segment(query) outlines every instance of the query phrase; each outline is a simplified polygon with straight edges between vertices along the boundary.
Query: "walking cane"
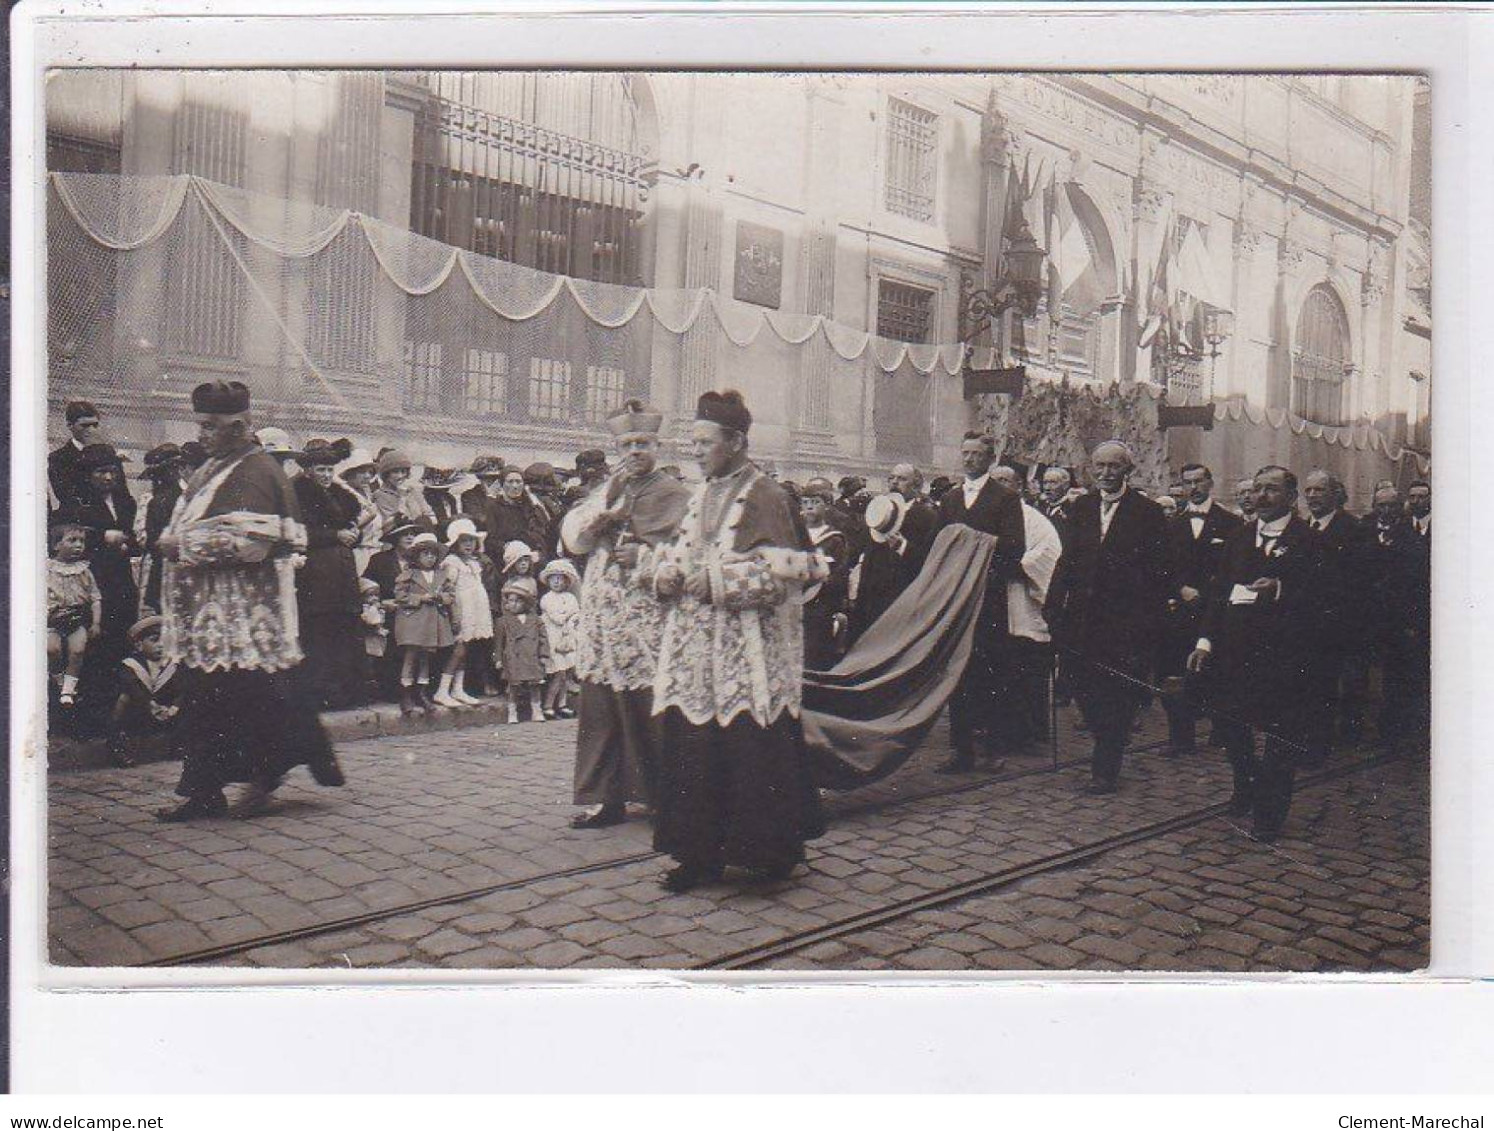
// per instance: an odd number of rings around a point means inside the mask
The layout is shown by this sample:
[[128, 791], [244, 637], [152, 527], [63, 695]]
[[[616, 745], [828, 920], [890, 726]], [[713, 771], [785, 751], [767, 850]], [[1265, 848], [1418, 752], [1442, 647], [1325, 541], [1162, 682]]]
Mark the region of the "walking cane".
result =
[[1048, 686], [1048, 706], [1052, 763], [1052, 769], [1056, 773], [1059, 767], [1058, 718], [1058, 705], [1056, 699], [1056, 690], [1057, 656], [1056, 650], [1050, 662], [1047, 682]]

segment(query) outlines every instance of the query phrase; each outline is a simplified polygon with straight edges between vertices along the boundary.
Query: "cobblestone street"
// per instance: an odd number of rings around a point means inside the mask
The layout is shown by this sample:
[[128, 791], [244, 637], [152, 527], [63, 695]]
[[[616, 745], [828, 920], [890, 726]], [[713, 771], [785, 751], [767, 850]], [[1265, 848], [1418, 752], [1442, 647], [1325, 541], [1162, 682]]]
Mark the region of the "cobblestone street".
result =
[[1271, 847], [1248, 840], [1239, 822], [1209, 810], [1228, 797], [1228, 770], [1218, 750], [1174, 760], [1156, 750], [1165, 722], [1155, 707], [1136, 735], [1119, 796], [1085, 795], [1087, 741], [1066, 711], [1060, 729], [1060, 769], [1047, 758], [1011, 760], [997, 772], [950, 779], [931, 772], [947, 751], [942, 727], [909, 765], [880, 786], [828, 799], [833, 824], [792, 882], [743, 888], [719, 885], [678, 897], [656, 887], [664, 861], [651, 853], [647, 820], [589, 833], [568, 828], [574, 724], [481, 726], [342, 743], [348, 787], [320, 790], [300, 773], [286, 783], [272, 812], [254, 820], [162, 826], [150, 814], [169, 799], [175, 765], [53, 773], [50, 783], [50, 939], [52, 960], [61, 965], [208, 964], [275, 967], [595, 968], [834, 970], [1105, 970], [1260, 971], [1411, 970], [1426, 964], [1428, 952], [1428, 782], [1424, 763], [1351, 764], [1371, 751], [1339, 757], [1330, 768], [1348, 771], [1302, 787], [1284, 838]]

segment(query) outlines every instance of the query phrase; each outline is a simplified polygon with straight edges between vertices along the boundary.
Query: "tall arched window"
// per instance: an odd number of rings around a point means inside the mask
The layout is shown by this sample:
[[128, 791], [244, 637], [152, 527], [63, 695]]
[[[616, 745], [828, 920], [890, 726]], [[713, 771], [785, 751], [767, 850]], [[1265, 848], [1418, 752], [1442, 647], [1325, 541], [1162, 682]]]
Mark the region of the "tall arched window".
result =
[[1351, 342], [1348, 320], [1342, 304], [1331, 288], [1326, 285], [1317, 285], [1306, 297], [1298, 320], [1293, 357], [1292, 411], [1300, 417], [1320, 424], [1337, 425], [1344, 423], [1345, 381], [1352, 369]]

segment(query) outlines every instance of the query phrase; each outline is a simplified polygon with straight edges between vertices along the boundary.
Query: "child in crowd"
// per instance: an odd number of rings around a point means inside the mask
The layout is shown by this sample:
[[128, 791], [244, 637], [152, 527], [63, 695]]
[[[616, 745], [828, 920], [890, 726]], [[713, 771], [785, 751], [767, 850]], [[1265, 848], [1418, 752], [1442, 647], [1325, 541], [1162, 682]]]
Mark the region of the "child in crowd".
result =
[[503, 579], [505, 583], [512, 578], [533, 578], [538, 566], [539, 554], [522, 541], [515, 540], [507, 543], [503, 551]]
[[386, 624], [386, 611], [378, 582], [368, 577], [362, 577], [359, 582], [361, 609], [360, 617], [365, 655], [365, 678], [371, 691], [377, 691], [379, 684], [379, 670], [388, 652], [389, 629]]
[[519, 577], [506, 581], [501, 592], [502, 612], [494, 631], [494, 657], [508, 685], [508, 720], [510, 724], [519, 722], [518, 705], [524, 692], [529, 691], [532, 720], [541, 722], [544, 717], [541, 697], [549, 651], [548, 641], [542, 620], [534, 610], [537, 587], [533, 578]]
[[455, 596], [454, 585], [437, 571], [441, 547], [435, 535], [427, 530], [415, 536], [411, 543], [409, 560], [396, 581], [396, 601], [395, 642], [403, 650], [401, 677], [401, 714], [430, 713], [433, 707], [427, 687], [431, 656], [435, 651], [452, 645], [456, 636], [453, 614]]
[[135, 765], [135, 755], [141, 743], [167, 734], [174, 725], [178, 712], [179, 679], [177, 663], [165, 661], [161, 637], [162, 617], [152, 614], [140, 619], [128, 632], [131, 654], [122, 661], [118, 697], [111, 713], [107, 736], [107, 748], [115, 766], [127, 767]]
[[51, 530], [50, 553], [47, 568], [47, 651], [50, 668], [62, 668], [60, 706], [72, 708], [77, 700], [79, 678], [88, 644], [99, 637], [102, 624], [102, 596], [87, 559], [87, 531], [82, 525], [62, 522]]
[[449, 553], [440, 567], [443, 586], [450, 585], [455, 597], [456, 638], [433, 702], [443, 707], [454, 708], [480, 705], [480, 700], [466, 693], [464, 685], [468, 646], [474, 642], [492, 640], [494, 625], [488, 596], [484, 586], [479, 552], [482, 538], [471, 519], [463, 517], [451, 520], [447, 533]]
[[575, 667], [576, 636], [580, 617], [580, 606], [576, 591], [579, 586], [579, 576], [573, 564], [566, 559], [555, 559], [540, 572], [540, 582], [547, 590], [539, 602], [549, 647], [544, 716], [571, 718], [576, 714], [568, 705], [569, 682]]

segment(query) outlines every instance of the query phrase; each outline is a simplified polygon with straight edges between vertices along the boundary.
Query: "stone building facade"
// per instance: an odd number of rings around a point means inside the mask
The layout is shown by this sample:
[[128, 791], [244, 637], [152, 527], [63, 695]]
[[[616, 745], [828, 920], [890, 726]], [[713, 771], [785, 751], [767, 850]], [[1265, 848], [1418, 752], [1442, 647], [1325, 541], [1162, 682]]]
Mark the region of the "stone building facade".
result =
[[[818, 316], [883, 338], [932, 345], [970, 337], [965, 297], [1001, 273], [1002, 225], [1022, 181], [1040, 245], [1061, 239], [1038, 200], [1061, 198], [1080, 265], [1075, 288], [1048, 292], [1033, 318], [1004, 314], [975, 354], [1026, 363], [1029, 380], [1157, 385], [1178, 402], [1240, 404], [1332, 428], [1373, 426], [1391, 450], [1429, 445], [1430, 269], [1427, 204], [1427, 89], [1410, 77], [1171, 75], [824, 75], [86, 71], [56, 73], [48, 87], [49, 167], [130, 176], [190, 174], [276, 199], [349, 209], [454, 246], [571, 278], [672, 292], [708, 288], [734, 303], [788, 317]], [[437, 462], [479, 450], [560, 462], [601, 439], [600, 416], [625, 394], [638, 392], [685, 419], [700, 389], [731, 383], [743, 388], [758, 418], [754, 448], [786, 474], [883, 472], [892, 460], [911, 459], [932, 471], [955, 469], [960, 434], [982, 416], [956, 372], [844, 364], [820, 340], [747, 357], [716, 333], [639, 341], [603, 361], [536, 346], [528, 357], [481, 358], [482, 351], [423, 341], [376, 315], [380, 347], [404, 356], [390, 380], [349, 384], [362, 411], [355, 421], [308, 408], [300, 429], [406, 444]], [[1145, 334], [1160, 254], [1168, 261], [1169, 300], [1181, 289], [1227, 315], [1226, 332], [1188, 350]], [[121, 443], [146, 445], [176, 428], [121, 401], [110, 411]], [[419, 381], [488, 389], [501, 359], [504, 396], [423, 398]], [[111, 392], [53, 368], [52, 401]], [[184, 349], [157, 359], [163, 371], [210, 372], [214, 365]]]

